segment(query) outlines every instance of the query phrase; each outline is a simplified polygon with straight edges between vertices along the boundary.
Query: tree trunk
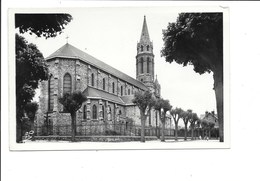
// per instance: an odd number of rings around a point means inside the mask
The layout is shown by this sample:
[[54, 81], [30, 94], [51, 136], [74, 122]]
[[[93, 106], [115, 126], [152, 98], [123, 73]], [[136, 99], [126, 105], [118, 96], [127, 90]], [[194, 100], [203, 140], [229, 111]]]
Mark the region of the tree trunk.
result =
[[35, 116], [31, 116], [33, 117], [30, 117], [30, 129], [34, 131], [34, 122]]
[[22, 139], [22, 123], [20, 119], [18, 118], [17, 117], [16, 126], [16, 141], [17, 143], [21, 143]]
[[22, 108], [17, 106], [16, 109], [17, 113], [16, 114], [16, 141], [17, 143], [21, 143], [22, 141], [22, 130], [23, 132], [22, 127], [22, 121], [21, 121], [23, 116], [23, 112], [20, 110], [24, 110]]
[[219, 126], [219, 140], [220, 142], [224, 142], [224, 133], [223, 116], [223, 69], [219, 68], [219, 70], [214, 72], [213, 79], [214, 77], [214, 87], [216, 99], [217, 105], [218, 120]]
[[145, 113], [141, 112], [141, 142], [145, 142], [145, 124], [146, 118]]
[[175, 122], [175, 139], [177, 142], [178, 138], [178, 122]]
[[187, 124], [185, 124], [185, 135], [184, 139], [186, 142], [187, 138]]
[[165, 137], [164, 133], [165, 129], [165, 120], [163, 120], [162, 123], [162, 127], [161, 140], [163, 142], [165, 142]]
[[191, 131], [191, 135], [193, 141], [194, 139], [194, 128], [192, 126]]
[[74, 142], [75, 142], [76, 128], [76, 123], [75, 125], [76, 121], [76, 112], [72, 113], [71, 114], [71, 119], [72, 117], [71, 126], [71, 141]]

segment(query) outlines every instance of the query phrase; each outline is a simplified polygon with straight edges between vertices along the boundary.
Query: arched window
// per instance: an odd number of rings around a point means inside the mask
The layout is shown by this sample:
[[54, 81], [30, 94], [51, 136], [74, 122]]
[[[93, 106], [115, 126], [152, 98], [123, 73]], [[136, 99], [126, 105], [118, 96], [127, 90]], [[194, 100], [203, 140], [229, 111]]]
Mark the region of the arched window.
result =
[[147, 73], [149, 73], [149, 68], [150, 58], [148, 56], [147, 61]]
[[93, 86], [95, 85], [94, 82], [94, 78], [95, 80], [94, 73], [92, 73], [91, 76], [91, 86], [95, 87]]
[[115, 83], [113, 81], [112, 86], [112, 93], [115, 93]]
[[122, 113], [120, 109], [118, 114], [121, 115]]
[[86, 105], [84, 105], [83, 110], [83, 119], [86, 119]]
[[123, 86], [121, 86], [121, 96], [123, 96]]
[[67, 93], [71, 93], [72, 89], [72, 85], [70, 84], [72, 84], [71, 77], [69, 73], [67, 73], [64, 75], [63, 84], [63, 94]]
[[145, 72], [144, 71], [143, 66], [144, 68], [143, 62], [143, 58], [141, 58], [141, 63], [140, 61], [141, 65], [141, 73]]
[[97, 119], [97, 109], [96, 105], [93, 105], [92, 110], [92, 119]]
[[141, 52], [143, 52], [143, 45], [141, 45]]
[[147, 45], [147, 51], [149, 51], [149, 45]]
[[130, 89], [128, 89], [128, 95], [130, 95]]
[[104, 91], [106, 87], [105, 82], [105, 78], [103, 78], [103, 89]]
[[48, 90], [49, 88], [48, 93], [48, 99], [49, 97], [48, 105], [48, 109], [49, 111], [53, 111], [54, 103], [54, 77], [51, 75], [48, 82]]

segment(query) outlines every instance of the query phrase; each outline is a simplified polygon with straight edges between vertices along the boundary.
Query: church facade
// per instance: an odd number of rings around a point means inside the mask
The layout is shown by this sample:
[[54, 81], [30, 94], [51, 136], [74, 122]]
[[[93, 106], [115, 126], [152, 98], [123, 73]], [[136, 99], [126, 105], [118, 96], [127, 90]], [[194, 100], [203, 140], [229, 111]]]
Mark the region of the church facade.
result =
[[[149, 90], [153, 93], [155, 97], [160, 97], [161, 87], [156, 77], [155, 79], [154, 64], [153, 44], [150, 40], [146, 19], [144, 16], [143, 25], [140, 40], [137, 44], [136, 67], [136, 79], [133, 78], [103, 62], [67, 43], [48, 57], [46, 59], [49, 68], [50, 76], [49, 80], [41, 82], [40, 89], [39, 108], [36, 122], [37, 126], [46, 125], [71, 125], [71, 117], [59, 102], [57, 98], [67, 92], [81, 91], [88, 99], [77, 112], [77, 125], [100, 124], [105, 123], [110, 124], [114, 124], [118, 123], [140, 125], [141, 124], [139, 107], [132, 103], [134, 95], [138, 90], [142, 92]], [[145, 125], [154, 127], [159, 125], [159, 115], [156, 110], [151, 110]], [[57, 135], [57, 130], [53, 127], [52, 133]]]

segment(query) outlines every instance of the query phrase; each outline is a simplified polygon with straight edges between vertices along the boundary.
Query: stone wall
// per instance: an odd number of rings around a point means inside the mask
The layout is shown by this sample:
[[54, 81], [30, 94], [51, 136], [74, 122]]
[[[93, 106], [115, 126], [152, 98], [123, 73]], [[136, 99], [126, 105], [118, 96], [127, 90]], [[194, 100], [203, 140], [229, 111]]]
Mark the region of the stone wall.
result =
[[141, 121], [140, 112], [139, 108], [136, 106], [128, 106], [125, 108], [126, 112], [126, 117], [131, 118], [134, 120], [134, 124], [137, 125], [141, 125]]
[[[121, 96], [121, 85], [123, 89], [123, 95], [131, 95], [140, 90], [140, 89], [123, 80], [97, 68], [86, 63], [76, 59], [57, 58], [48, 61], [49, 69], [50, 74], [52, 74], [54, 81], [54, 108], [48, 113], [50, 121], [52, 125], [71, 125], [71, 118], [69, 113], [65, 113], [62, 105], [58, 101], [58, 97], [63, 95], [63, 82], [65, 74], [69, 74], [71, 77], [71, 85], [72, 91], [78, 90], [83, 91], [88, 87], [86, 86], [91, 86], [91, 74], [94, 73], [94, 87], [103, 90], [103, 79], [105, 79], [105, 91], [112, 94], [116, 95]], [[135, 121], [135, 124], [140, 125], [140, 116], [139, 109], [134, 106], [126, 107], [122, 105], [113, 103], [106, 100], [96, 99], [88, 99], [77, 113], [77, 125], [83, 125], [89, 122], [93, 122], [97, 123], [106, 121], [109, 122], [122, 122], [126, 121], [126, 117], [131, 118]], [[49, 95], [49, 81], [43, 81], [40, 85], [40, 89], [41, 93], [39, 99], [39, 109], [37, 113], [37, 122], [38, 126], [46, 124], [46, 116], [48, 111]], [[93, 121], [93, 112], [92, 110], [94, 103], [97, 107], [97, 119]], [[87, 119], [83, 120], [83, 108], [86, 104], [86, 115]], [[60, 132], [65, 130], [53, 130], [53, 135]], [[112, 87], [113, 81], [115, 86], [114, 93], [113, 92]], [[102, 106], [104, 106], [104, 116], [103, 118]]]

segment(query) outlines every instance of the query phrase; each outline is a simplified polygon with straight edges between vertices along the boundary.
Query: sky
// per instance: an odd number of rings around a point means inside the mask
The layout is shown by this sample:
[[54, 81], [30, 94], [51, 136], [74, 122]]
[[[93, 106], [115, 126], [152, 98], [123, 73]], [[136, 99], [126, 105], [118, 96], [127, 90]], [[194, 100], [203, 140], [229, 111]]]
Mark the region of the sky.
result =
[[[182, 12], [179, 8], [167, 7], [126, 7], [122, 8], [95, 8], [67, 9], [63, 11], [72, 15], [73, 19], [65, 28], [63, 33], [54, 38], [45, 39], [36, 37], [36, 35], [29, 35], [28, 33], [21, 35], [26, 38], [28, 42], [36, 44], [38, 48], [43, 54], [44, 58], [48, 56], [65, 44], [67, 42], [72, 45], [123, 72], [135, 78], [136, 76], [136, 61], [135, 57], [137, 54], [137, 43], [140, 39], [144, 16], [146, 16], [147, 23], [150, 39], [153, 43], [154, 47], [154, 52], [155, 73], [161, 86], [161, 94], [164, 99], [168, 99], [173, 107], [180, 107], [185, 110], [191, 109], [199, 116], [207, 111], [216, 111], [216, 107], [215, 94], [213, 88], [213, 75], [208, 73], [201, 75], [193, 71], [193, 66], [189, 65], [185, 67], [174, 62], [170, 64], [166, 62], [164, 57], [161, 57], [160, 52], [163, 46], [162, 34], [162, 30], [167, 28], [168, 22], [175, 22], [179, 13]], [[66, 39], [67, 35], [70, 38]]]

